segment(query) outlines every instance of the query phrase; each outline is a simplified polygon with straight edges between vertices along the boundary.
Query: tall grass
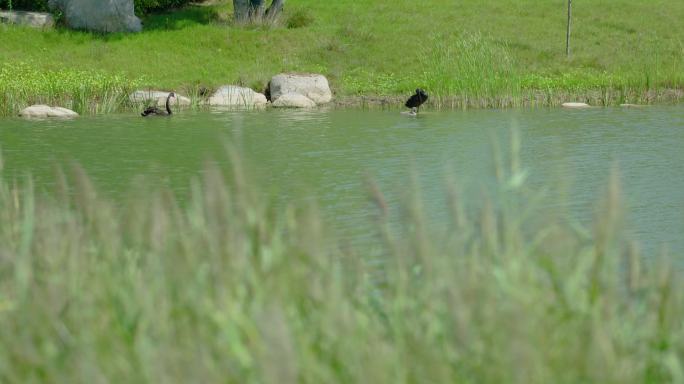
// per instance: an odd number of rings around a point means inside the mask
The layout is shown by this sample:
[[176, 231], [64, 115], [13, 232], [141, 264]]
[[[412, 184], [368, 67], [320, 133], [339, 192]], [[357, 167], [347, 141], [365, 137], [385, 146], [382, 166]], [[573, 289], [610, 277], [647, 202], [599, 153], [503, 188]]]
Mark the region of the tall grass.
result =
[[[557, 106], [569, 100], [585, 101], [593, 105], [614, 105], [626, 103], [648, 104], [655, 102], [676, 102], [684, 98], [684, 92], [681, 88], [684, 82], [674, 65], [666, 76], [659, 70], [660, 62], [656, 57], [651, 65], [638, 72], [626, 71], [611, 73], [604, 71], [574, 69], [559, 73], [529, 73], [511, 53], [510, 48], [504, 43], [496, 44], [492, 38], [479, 33], [458, 35], [436, 35], [426, 42], [415, 63], [407, 65], [418, 73], [413, 76], [391, 73], [377, 75], [362, 69], [355, 69], [346, 74], [342, 81], [357, 94], [384, 95], [380, 100], [392, 99], [393, 95], [410, 93], [418, 86], [430, 91], [429, 105], [439, 108], [497, 108], [527, 106]], [[404, 101], [404, 96], [392, 101], [398, 104]], [[670, 79], [669, 84], [664, 84], [662, 78]]]
[[421, 63], [420, 68], [424, 68], [420, 82], [426, 88], [431, 90], [438, 100], [443, 97], [461, 98], [463, 105], [467, 106], [472, 103], [468, 99], [478, 102], [516, 96], [520, 94], [520, 84], [516, 64], [505, 47], [500, 47], [490, 43], [479, 34], [472, 34], [455, 38], [447, 36], [435, 36], [431, 42], [426, 45], [428, 49], [421, 56]]
[[131, 80], [121, 75], [114, 75], [93, 71], [82, 71], [70, 69], [54, 70], [42, 70], [35, 66], [24, 63], [6, 64], [0, 64], [0, 116], [14, 116], [22, 109], [33, 104], [43, 104], [56, 105], [72, 109], [81, 114], [114, 112], [124, 107], [129, 103], [128, 96], [139, 84], [141, 80]]
[[228, 173], [209, 165], [200, 180], [194, 180], [189, 198], [183, 205], [168, 191], [140, 187], [126, 202], [114, 203], [100, 196], [81, 168], [58, 176], [55, 194], [36, 193], [30, 180], [18, 183], [2, 180], [0, 189], [0, 382], [237, 382], [241, 383], [420, 382], [506, 383], [631, 383], [676, 382], [682, 381], [684, 298], [679, 273], [664, 263], [644, 263], [633, 243], [621, 230], [619, 174], [614, 172], [599, 206], [593, 228], [579, 228], [560, 215], [542, 214], [535, 204], [539, 194], [526, 188], [523, 168], [515, 158], [520, 146], [514, 139], [511, 166], [498, 168], [499, 191], [478, 202], [463, 201], [453, 183], [448, 182], [450, 222], [436, 226], [427, 218], [416, 186], [402, 207], [401, 227], [393, 225], [383, 192], [371, 182], [368, 194], [376, 212], [375, 243], [356, 249], [333, 237], [314, 206], [277, 208], [257, 193], [236, 156]]

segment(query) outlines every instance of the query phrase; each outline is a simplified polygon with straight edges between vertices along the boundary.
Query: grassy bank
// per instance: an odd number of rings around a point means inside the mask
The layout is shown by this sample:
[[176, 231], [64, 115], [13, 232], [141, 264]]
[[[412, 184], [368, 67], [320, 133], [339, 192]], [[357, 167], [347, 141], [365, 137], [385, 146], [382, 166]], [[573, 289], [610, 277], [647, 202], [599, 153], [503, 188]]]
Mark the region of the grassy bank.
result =
[[639, 103], [680, 99], [684, 83], [684, 24], [684, 3], [676, 0], [599, 0], [575, 5], [571, 58], [565, 56], [565, 0], [541, 2], [531, 0], [463, 1], [428, 0], [418, 3], [407, 0], [384, 2], [341, 0], [333, 3], [310, 0], [290, 0], [280, 27], [236, 27], [230, 24], [231, 2], [185, 8], [171, 13], [148, 15], [145, 20], [145, 32], [135, 35], [104, 36], [72, 31], [41, 31], [0, 25], [0, 63], [29, 63], [39, 70], [55, 70], [66, 68], [122, 74], [131, 79], [144, 78], [146, 86], [176, 90], [201, 85], [211, 87], [233, 83], [262, 89], [273, 74], [288, 71], [323, 73], [328, 76], [339, 100], [393, 100], [393, 96], [406, 95], [420, 85], [435, 96], [433, 105], [467, 106], [552, 105], [569, 98], [609, 104], [624, 102]]
[[128, 94], [135, 90], [142, 80], [131, 80], [121, 75], [112, 75], [101, 72], [69, 69], [53, 70], [39, 70], [34, 66], [24, 63], [0, 64], [0, 116], [11, 116], [27, 106], [37, 104], [59, 105], [73, 110], [81, 114], [107, 113], [117, 111], [130, 105]]
[[0, 184], [0, 373], [1, 382], [91, 382], [388, 383], [435, 382], [496, 383], [650, 383], [679, 382], [682, 378], [684, 299], [680, 274], [663, 263], [644, 263], [632, 241], [622, 231], [618, 176], [615, 172], [601, 201], [593, 228], [580, 228], [538, 206], [540, 195], [526, 188], [516, 160], [510, 169], [498, 169], [502, 193], [483, 205], [460, 200], [455, 186], [446, 204], [451, 211], [451, 223], [434, 227], [423, 212], [417, 190], [403, 203], [400, 226], [389, 225], [388, 215], [398, 207], [388, 207], [380, 190], [370, 182], [369, 197], [376, 215], [375, 243], [358, 250], [334, 238], [311, 206], [277, 209], [258, 197], [235, 157], [229, 177], [210, 167], [194, 185], [189, 199], [181, 205], [168, 191], [144, 189], [131, 194], [127, 202], [115, 204], [100, 197], [80, 168], [59, 177], [54, 195], [36, 193], [29, 182]]

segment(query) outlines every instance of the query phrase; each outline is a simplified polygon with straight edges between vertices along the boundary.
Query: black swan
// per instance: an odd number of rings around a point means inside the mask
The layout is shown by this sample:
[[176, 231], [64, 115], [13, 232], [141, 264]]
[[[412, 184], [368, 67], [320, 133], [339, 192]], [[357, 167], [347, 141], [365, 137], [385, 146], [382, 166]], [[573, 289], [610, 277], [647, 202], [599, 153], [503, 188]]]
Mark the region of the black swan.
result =
[[419, 108], [428, 98], [428, 94], [424, 90], [420, 89], [416, 89], [415, 94], [413, 95], [406, 101], [405, 106], [411, 109], [411, 114], [417, 114]]
[[168, 116], [172, 115], [172, 111], [170, 107], [170, 102], [171, 98], [175, 98], [175, 93], [171, 92], [168, 96], [165, 104], [166, 110], [161, 109], [156, 106], [151, 106], [144, 110], [141, 114], [143, 117], [152, 116]]

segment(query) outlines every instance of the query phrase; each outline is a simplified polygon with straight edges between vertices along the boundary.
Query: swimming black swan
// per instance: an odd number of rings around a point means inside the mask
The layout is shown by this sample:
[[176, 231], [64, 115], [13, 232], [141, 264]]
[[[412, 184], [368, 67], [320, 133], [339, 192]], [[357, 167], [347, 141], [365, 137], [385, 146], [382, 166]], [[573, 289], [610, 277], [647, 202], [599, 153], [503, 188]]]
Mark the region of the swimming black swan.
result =
[[428, 98], [428, 94], [424, 90], [420, 89], [416, 89], [415, 94], [413, 95], [406, 101], [405, 106], [411, 109], [411, 114], [417, 114], [419, 108]]
[[171, 98], [175, 98], [175, 93], [171, 92], [168, 96], [165, 104], [166, 110], [159, 109], [157, 106], [151, 106], [144, 110], [141, 114], [143, 117], [152, 116], [168, 116], [172, 115], [172, 111], [170, 107], [170, 102]]

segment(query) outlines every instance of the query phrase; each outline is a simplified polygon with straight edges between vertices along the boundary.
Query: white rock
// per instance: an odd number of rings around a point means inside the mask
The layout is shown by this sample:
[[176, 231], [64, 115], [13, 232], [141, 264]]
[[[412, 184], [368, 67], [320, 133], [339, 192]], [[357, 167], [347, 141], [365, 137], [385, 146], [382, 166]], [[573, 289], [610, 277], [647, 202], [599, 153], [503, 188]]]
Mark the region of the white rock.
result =
[[567, 102], [562, 104], [562, 107], [567, 108], [588, 108], [591, 106], [587, 104], [579, 102]]
[[254, 91], [252, 89], [248, 88], [231, 85], [227, 85], [219, 88], [209, 100], [209, 104], [213, 106], [243, 106], [248, 107], [252, 106], [265, 105], [267, 102], [265, 95]]
[[[155, 101], [157, 106], [165, 106], [166, 101], [168, 96], [170, 92], [159, 91], [151, 90], [138, 90], [129, 95], [129, 99], [131, 103], [141, 103], [148, 104]], [[187, 106], [191, 105], [191, 100], [187, 97], [180, 95], [176, 93], [175, 98], [171, 100], [173, 105]]]
[[303, 95], [318, 104], [327, 103], [332, 100], [332, 94], [327, 80], [323, 75], [315, 74], [279, 74], [272, 78], [270, 84], [270, 91], [271, 101], [275, 103], [282, 95], [295, 93]]
[[45, 105], [33, 105], [22, 110], [19, 115], [23, 117], [30, 118], [46, 118], [53, 117], [64, 118], [68, 118], [79, 117], [78, 113], [68, 109], [60, 107], [52, 107]]
[[305, 96], [297, 93], [288, 93], [279, 96], [276, 100], [272, 103], [273, 107], [296, 108], [311, 108], [316, 106], [316, 103], [312, 100]]
[[0, 11], [0, 22], [3, 22], [13, 24], [25, 25], [38, 28], [48, 28], [54, 26], [54, 19], [52, 15], [48, 13], [15, 11]]
[[83, 29], [107, 33], [112, 32], [140, 32], [142, 28], [141, 20], [134, 14], [134, 0], [49, 0], [49, 6], [54, 9], [58, 9], [63, 12], [65, 20], [69, 27], [76, 29]]

